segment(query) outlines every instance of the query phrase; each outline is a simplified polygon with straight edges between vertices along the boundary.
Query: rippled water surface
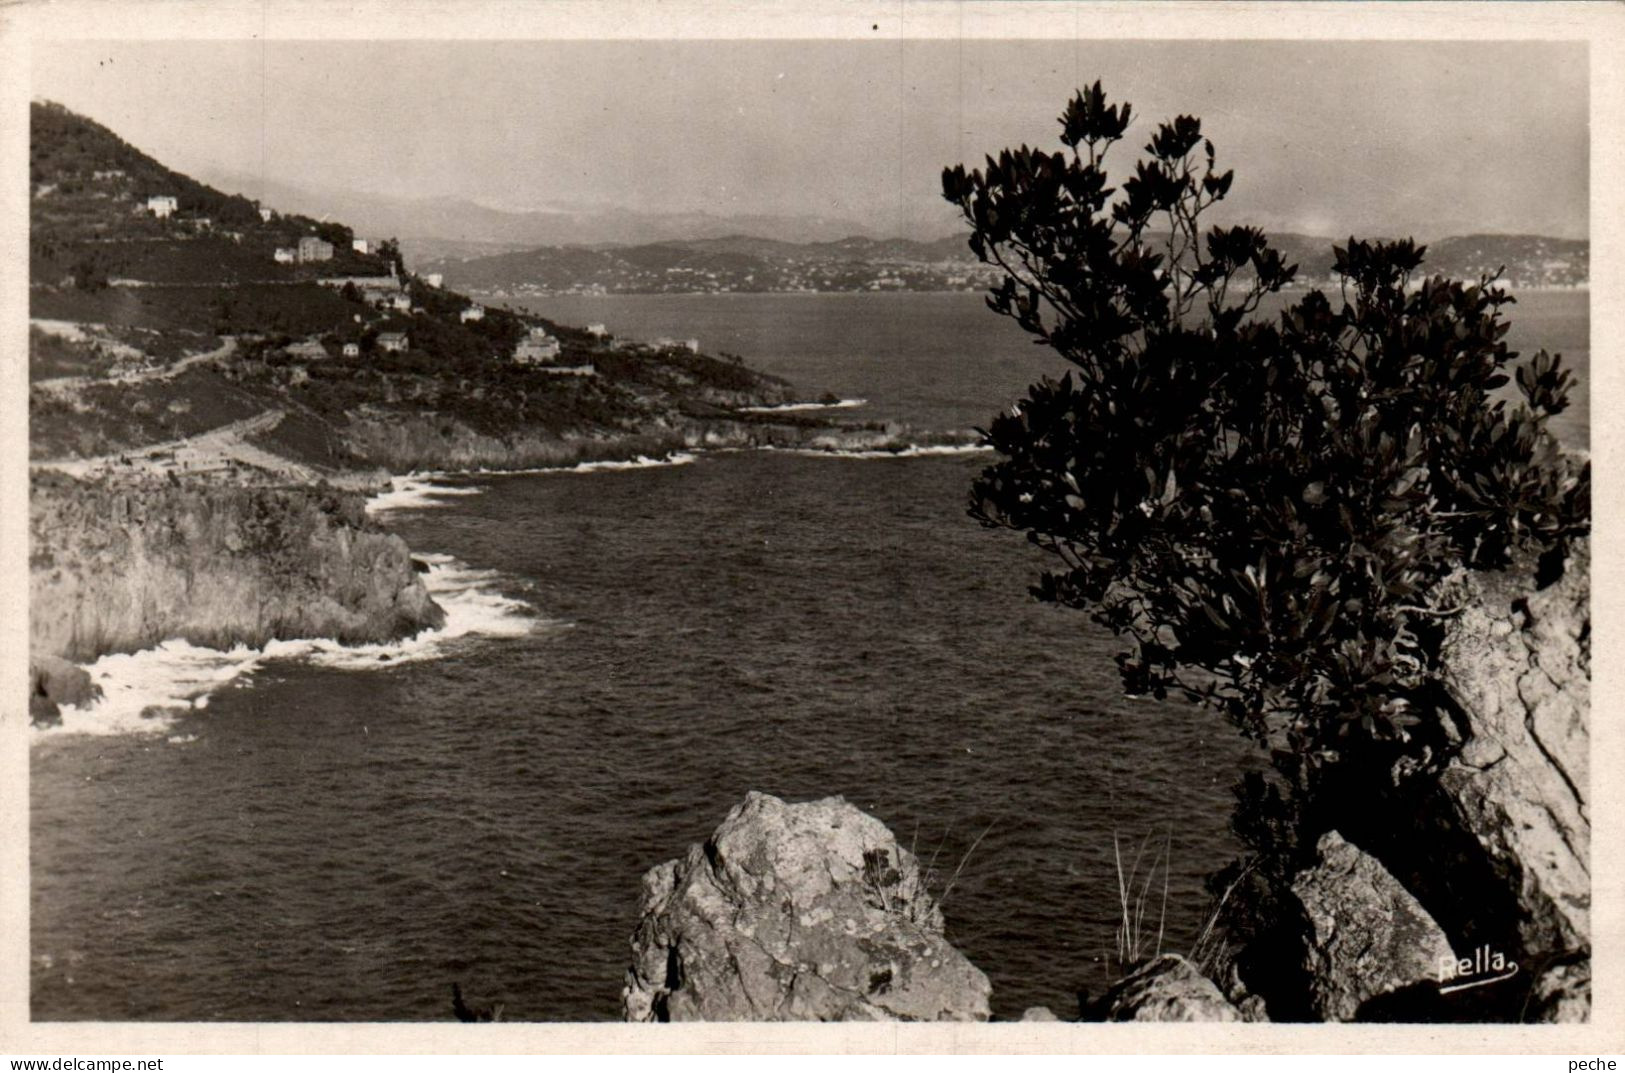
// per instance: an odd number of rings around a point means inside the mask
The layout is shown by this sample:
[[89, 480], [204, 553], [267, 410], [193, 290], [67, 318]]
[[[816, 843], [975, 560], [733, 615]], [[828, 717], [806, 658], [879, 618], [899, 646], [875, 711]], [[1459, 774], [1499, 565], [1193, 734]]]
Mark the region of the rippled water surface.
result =
[[[613, 1019], [643, 872], [703, 837], [749, 789], [800, 799], [838, 793], [876, 815], [935, 866], [937, 890], [960, 870], [946, 904], [950, 938], [993, 979], [995, 1013], [1011, 1017], [1036, 1002], [1067, 1012], [1079, 987], [1099, 988], [1117, 917], [1111, 836], [1170, 840], [1168, 946], [1188, 947], [1207, 910], [1201, 879], [1236, 852], [1224, 829], [1231, 782], [1253, 755], [1214, 715], [1184, 705], [1122, 700], [1110, 660], [1114, 645], [1077, 614], [1034, 605], [1023, 594], [1040, 561], [1015, 535], [980, 530], [962, 514], [966, 487], [984, 458], [856, 460], [760, 452], [702, 456], [685, 466], [465, 479], [473, 493], [385, 516], [413, 545], [488, 571], [489, 587], [530, 606], [535, 628], [517, 637], [470, 633], [441, 641], [436, 659], [268, 660], [155, 733], [45, 736], [32, 748], [33, 1008], [36, 1019], [445, 1019], [452, 979], [520, 1019]], [[966, 296], [890, 296], [783, 328], [782, 303], [823, 299], [686, 299], [691, 335], [738, 324], [734, 349], [817, 389], [864, 397], [926, 427], [959, 427], [1005, 403], [1045, 362]], [[851, 308], [888, 324], [913, 319], [889, 352], [864, 348]], [[557, 315], [624, 326], [649, 310], [622, 300]], [[1551, 322], [1584, 345], [1573, 309]]]

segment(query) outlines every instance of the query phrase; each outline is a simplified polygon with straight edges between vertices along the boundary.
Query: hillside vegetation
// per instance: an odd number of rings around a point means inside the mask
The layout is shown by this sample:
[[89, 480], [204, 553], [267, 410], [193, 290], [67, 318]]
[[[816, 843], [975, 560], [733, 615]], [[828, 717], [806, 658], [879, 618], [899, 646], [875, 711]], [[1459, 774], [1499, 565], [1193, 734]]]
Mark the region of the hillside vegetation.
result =
[[[790, 385], [740, 364], [680, 348], [628, 344], [507, 308], [486, 308], [407, 269], [394, 240], [369, 241], [361, 252], [349, 226], [273, 210], [175, 172], [91, 120], [58, 105], [36, 102], [31, 109], [31, 435], [34, 460], [151, 463], [154, 449], [242, 423], [256, 447], [317, 471], [444, 464], [531, 465], [709, 443], [802, 443], [843, 429], [821, 419], [770, 417], [739, 410], [791, 400]], [[303, 261], [277, 257], [305, 240], [331, 244], [330, 256]], [[155, 212], [151, 198], [174, 198], [172, 212]], [[649, 254], [650, 267], [671, 267], [671, 256]], [[543, 348], [520, 362], [521, 344]], [[851, 429], [869, 445], [876, 429]], [[747, 255], [718, 251], [731, 264]]]

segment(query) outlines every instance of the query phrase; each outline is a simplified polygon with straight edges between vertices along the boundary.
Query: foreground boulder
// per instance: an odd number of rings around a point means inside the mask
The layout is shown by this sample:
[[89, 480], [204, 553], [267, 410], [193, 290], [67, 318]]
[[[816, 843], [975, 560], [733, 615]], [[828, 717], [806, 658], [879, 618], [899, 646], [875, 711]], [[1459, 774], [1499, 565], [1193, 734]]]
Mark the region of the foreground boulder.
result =
[[1306, 918], [1304, 965], [1312, 1015], [1324, 1021], [1354, 1021], [1367, 1004], [1386, 995], [1403, 993], [1438, 982], [1441, 964], [1449, 964], [1455, 955], [1444, 933], [1422, 906], [1376, 859], [1354, 847], [1333, 830], [1319, 839], [1315, 864], [1295, 877], [1291, 889]]
[[60, 722], [60, 707], [65, 706], [82, 706], [101, 697], [102, 689], [92, 681], [87, 671], [65, 660], [49, 655], [37, 655], [30, 658], [30, 676], [31, 682], [29, 705], [31, 721], [38, 725], [48, 725]]
[[1165, 954], [1151, 960], [1117, 982], [1100, 1000], [1100, 1008], [1105, 1021], [1199, 1022], [1236, 1022], [1244, 1019], [1242, 1013], [1226, 999], [1215, 984], [1206, 977], [1188, 959], [1176, 954]]
[[634, 961], [623, 994], [623, 1014], [628, 1021], [739, 1020], [987, 1020], [991, 988], [986, 977], [944, 939], [942, 912], [927, 890], [917, 862], [882, 823], [837, 797], [793, 805], [766, 794], [752, 793], [730, 813], [705, 844], [692, 846], [684, 857], [658, 866], [644, 876], [641, 918], [633, 938]]

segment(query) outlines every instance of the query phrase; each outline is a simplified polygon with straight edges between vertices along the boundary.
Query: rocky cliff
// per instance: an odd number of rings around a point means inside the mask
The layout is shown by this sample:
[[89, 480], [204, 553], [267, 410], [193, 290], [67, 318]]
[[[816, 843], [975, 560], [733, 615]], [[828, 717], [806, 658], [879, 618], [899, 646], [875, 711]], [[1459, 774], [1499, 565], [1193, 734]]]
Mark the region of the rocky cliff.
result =
[[704, 449], [740, 449], [766, 447], [831, 451], [860, 450], [899, 450], [920, 444], [960, 444], [973, 442], [969, 433], [920, 433], [895, 423], [837, 423], [814, 418], [803, 422], [744, 419], [736, 415], [654, 418], [634, 431], [557, 434], [542, 428], [515, 428], [499, 434], [477, 431], [451, 415], [374, 414], [355, 414], [345, 428], [343, 436], [349, 450], [368, 463], [402, 473], [417, 470], [504, 470], [567, 466], [587, 462], [661, 456], [676, 451]]
[[82, 661], [110, 652], [137, 650], [174, 636], [214, 648], [300, 637], [327, 637], [350, 643], [392, 639], [442, 624], [444, 617], [415, 572], [404, 541], [366, 521], [362, 496], [319, 488], [238, 487], [156, 480], [86, 482], [43, 472], [33, 477], [30, 498], [30, 566], [31, 652]]
[[1317, 795], [1322, 824], [1312, 856], [1290, 881], [1286, 928], [1296, 934], [1278, 947], [1293, 964], [1276, 963], [1230, 994], [1237, 1001], [1250, 990], [1263, 996], [1273, 1015], [1331, 1020], [1512, 1021], [1586, 1020], [1590, 1009], [1589, 669], [1590, 665], [1589, 542], [1573, 546], [1562, 565], [1529, 563], [1503, 572], [1462, 574], [1446, 583], [1452, 609], [1441, 626], [1437, 745], [1384, 769], [1365, 767], [1333, 779]]

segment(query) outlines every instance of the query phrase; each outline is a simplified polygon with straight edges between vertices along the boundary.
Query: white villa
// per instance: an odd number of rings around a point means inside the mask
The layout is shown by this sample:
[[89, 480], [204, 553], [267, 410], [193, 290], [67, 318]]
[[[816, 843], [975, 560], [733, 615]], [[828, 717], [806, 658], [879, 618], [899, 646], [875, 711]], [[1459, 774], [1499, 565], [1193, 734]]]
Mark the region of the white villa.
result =
[[332, 260], [334, 253], [334, 248], [332, 244], [315, 236], [304, 236], [299, 239], [297, 249], [297, 257], [300, 263]]
[[588, 325], [585, 330], [596, 339], [601, 339], [608, 335], [608, 331], [606, 325], [602, 323], [594, 323]]
[[406, 332], [381, 332], [377, 338], [377, 345], [380, 350], [392, 352], [403, 352], [407, 350], [409, 345], [409, 340]]
[[428, 286], [439, 288], [443, 286], [443, 274], [439, 273], [429, 273], [424, 278]]
[[274, 215], [274, 211], [266, 207], [258, 207], [258, 214], [263, 222], [270, 222]]
[[147, 198], [147, 209], [157, 218], [162, 219], [167, 218], [178, 210], [178, 200], [175, 196], [167, 195], [154, 195]]
[[289, 247], [277, 247], [274, 252], [274, 260], [278, 263], [288, 264], [295, 263], [298, 259], [298, 252], [297, 248]]
[[342, 347], [342, 354], [346, 357], [357, 357], [360, 353], [360, 347], [358, 343], [354, 342], [345, 342]]
[[541, 328], [531, 328], [528, 335], [516, 345], [513, 355], [513, 360], [518, 363], [525, 364], [540, 362], [549, 362], [560, 354], [561, 348], [559, 341]]
[[352, 251], [364, 255], [371, 253], [371, 248], [368, 240], [364, 238], [356, 238], [352, 240]]
[[467, 323], [473, 321], [479, 321], [483, 319], [485, 315], [485, 310], [483, 306], [478, 304], [472, 304], [459, 312], [459, 318], [462, 323]]

